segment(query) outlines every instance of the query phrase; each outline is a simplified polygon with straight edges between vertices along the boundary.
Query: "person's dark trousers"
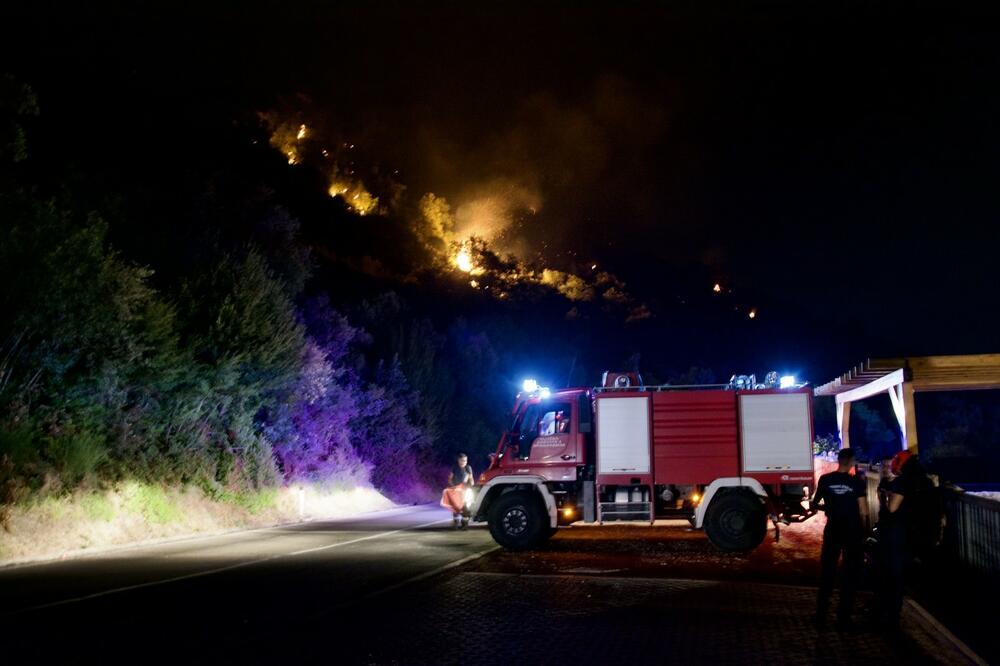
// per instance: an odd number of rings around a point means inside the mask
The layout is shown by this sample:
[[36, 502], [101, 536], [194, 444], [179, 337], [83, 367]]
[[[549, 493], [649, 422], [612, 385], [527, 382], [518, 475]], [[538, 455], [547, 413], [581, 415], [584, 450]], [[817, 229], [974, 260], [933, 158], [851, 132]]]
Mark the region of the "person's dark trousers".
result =
[[843, 556], [842, 576], [840, 586], [840, 598], [837, 614], [839, 621], [849, 621], [854, 607], [855, 594], [863, 560], [862, 541], [862, 531], [860, 526], [837, 526], [828, 523], [825, 529], [821, 553], [821, 579], [817, 602], [817, 618], [822, 619], [826, 615], [836, 578], [838, 561]]
[[907, 546], [905, 531], [901, 525], [893, 525], [881, 531], [879, 539], [881, 547], [882, 578], [879, 587], [879, 612], [881, 621], [891, 626], [898, 625], [902, 606], [906, 570], [910, 559], [910, 554]]

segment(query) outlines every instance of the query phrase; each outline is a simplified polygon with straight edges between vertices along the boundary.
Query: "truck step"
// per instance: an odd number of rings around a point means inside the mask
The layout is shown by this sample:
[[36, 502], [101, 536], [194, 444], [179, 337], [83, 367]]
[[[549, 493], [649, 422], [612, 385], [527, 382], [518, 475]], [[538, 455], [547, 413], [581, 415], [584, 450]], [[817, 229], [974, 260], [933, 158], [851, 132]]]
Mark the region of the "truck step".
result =
[[652, 502], [601, 502], [599, 505], [601, 522], [624, 521], [645, 521], [652, 522], [654, 517], [654, 507]]

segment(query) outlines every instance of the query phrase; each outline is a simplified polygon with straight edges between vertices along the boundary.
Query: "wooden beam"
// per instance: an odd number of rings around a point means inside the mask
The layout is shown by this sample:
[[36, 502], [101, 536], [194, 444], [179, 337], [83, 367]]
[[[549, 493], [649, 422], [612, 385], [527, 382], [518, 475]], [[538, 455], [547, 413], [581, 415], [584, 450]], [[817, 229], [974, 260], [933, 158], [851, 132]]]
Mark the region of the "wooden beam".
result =
[[1000, 354], [977, 354], [975, 355], [959, 355], [912, 357], [906, 359], [908, 366], [915, 370], [946, 368], [1000, 367]]
[[918, 392], [945, 391], [986, 390], [993, 390], [1000, 389], [1000, 382], [991, 380], [961, 379], [957, 378], [952, 380], [913, 380], [914, 390]]
[[883, 359], [869, 359], [866, 363], [866, 367], [870, 369], [882, 369], [895, 370], [906, 366], [907, 358], [885, 358]]
[[904, 379], [904, 373], [901, 368], [881, 378], [836, 395], [837, 404], [865, 399], [887, 390], [895, 385], [903, 383]]
[[915, 379], [963, 377], [996, 377], [1000, 378], [1000, 367], [995, 368], [966, 368], [940, 369], [916, 371], [913, 374]]
[[850, 447], [849, 438], [850, 410], [851, 405], [848, 401], [847, 403], [837, 403], [836, 407], [837, 411], [837, 416], [838, 430], [841, 444], [841, 448], [846, 448]]
[[913, 453], [918, 454], [917, 428], [914, 398], [914, 388], [912, 382], [904, 382], [900, 388], [905, 418], [905, 428], [903, 431], [903, 447], [908, 449]]
[[813, 394], [819, 396], [834, 396], [844, 403], [863, 398], [852, 397], [860, 395], [867, 397], [880, 391], [869, 386], [875, 382], [884, 387], [889, 382], [883, 381], [886, 376], [903, 371], [903, 381], [912, 381], [912, 389], [917, 392], [1000, 389], [1000, 354], [974, 354], [970, 355], [956, 355], [868, 359], [839, 377], [816, 388]]

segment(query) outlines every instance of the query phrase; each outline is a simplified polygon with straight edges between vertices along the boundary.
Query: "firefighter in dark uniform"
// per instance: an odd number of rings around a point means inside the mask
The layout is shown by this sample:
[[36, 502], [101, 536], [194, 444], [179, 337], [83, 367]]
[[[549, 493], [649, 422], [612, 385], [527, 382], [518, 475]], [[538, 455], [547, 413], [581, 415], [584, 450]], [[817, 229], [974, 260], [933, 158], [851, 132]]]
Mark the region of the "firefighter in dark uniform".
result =
[[821, 555], [821, 580], [817, 599], [816, 622], [819, 626], [825, 626], [829, 604], [836, 576], [838, 561], [843, 557], [840, 597], [837, 613], [838, 628], [850, 628], [854, 599], [863, 560], [864, 515], [867, 511], [866, 490], [863, 480], [850, 473], [855, 463], [854, 453], [848, 447], [838, 452], [838, 470], [820, 476], [812, 504], [825, 512], [827, 520], [823, 535]]
[[[903, 599], [906, 572], [919, 548], [927, 526], [922, 524], [921, 515], [924, 502], [934, 487], [916, 456], [909, 451], [901, 451], [893, 457], [889, 466], [892, 478], [883, 481], [879, 486], [880, 508], [878, 527], [878, 541], [880, 548], [882, 572], [878, 588], [876, 621], [882, 628], [892, 630], [898, 629]], [[940, 522], [940, 512], [936, 518]]]

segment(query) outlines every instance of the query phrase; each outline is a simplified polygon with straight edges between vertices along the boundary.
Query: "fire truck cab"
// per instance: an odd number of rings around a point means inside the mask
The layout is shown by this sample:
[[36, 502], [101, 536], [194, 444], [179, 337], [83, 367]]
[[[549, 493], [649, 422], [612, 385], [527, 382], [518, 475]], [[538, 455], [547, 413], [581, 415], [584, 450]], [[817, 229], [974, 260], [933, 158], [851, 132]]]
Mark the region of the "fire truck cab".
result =
[[515, 404], [509, 429], [503, 433], [487, 470], [481, 475], [472, 513], [474, 520], [487, 522], [493, 538], [503, 547], [514, 550], [536, 547], [562, 527], [576, 523], [637, 522], [652, 524], [657, 518], [686, 518], [697, 528], [704, 528], [710, 540], [719, 548], [732, 551], [750, 551], [763, 541], [769, 520], [786, 524], [810, 518], [805, 502], [815, 486], [812, 445], [811, 389], [770, 373], [762, 384], [752, 376], [738, 376], [726, 385], [645, 386], [637, 373], [607, 373], [599, 387], [547, 390], [527, 381]]

